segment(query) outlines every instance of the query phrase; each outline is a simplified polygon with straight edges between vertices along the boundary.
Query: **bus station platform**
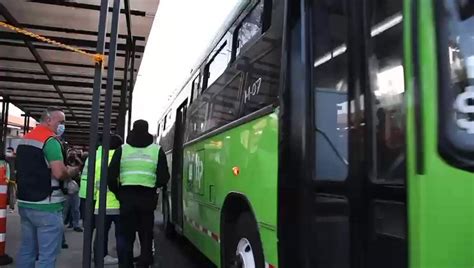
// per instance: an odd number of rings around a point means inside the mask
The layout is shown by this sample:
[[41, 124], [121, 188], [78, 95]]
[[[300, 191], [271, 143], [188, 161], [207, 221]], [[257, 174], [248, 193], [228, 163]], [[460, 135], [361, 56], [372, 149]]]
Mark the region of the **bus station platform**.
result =
[[[23, 135], [29, 132], [31, 119], [39, 121], [42, 112], [49, 107], [61, 108], [67, 117], [66, 130], [62, 138], [71, 146], [85, 151], [89, 150], [89, 166], [94, 170], [94, 162], [103, 160], [95, 157], [95, 149], [100, 143], [97, 137], [102, 136], [104, 160], [109, 149], [107, 140], [111, 132], [124, 137], [131, 127], [132, 115], [132, 99], [134, 86], [160, 0], [89, 0], [67, 1], [45, 0], [0, 0], [0, 101], [2, 105], [0, 128], [0, 151], [5, 152], [7, 141], [8, 112], [12, 104], [22, 111], [24, 119]], [[180, 239], [173, 241], [167, 240], [159, 228], [162, 217], [159, 213], [156, 217], [155, 239], [156, 267], [209, 267], [209, 263], [188, 244]], [[86, 203], [85, 211], [90, 211], [82, 224], [85, 233], [78, 233], [66, 228], [66, 241], [70, 248], [61, 251], [56, 267], [94, 267], [82, 264], [90, 262], [93, 249], [92, 220], [92, 197]], [[7, 213], [6, 252], [14, 261], [9, 267], [15, 267], [15, 262], [21, 239], [20, 217], [16, 209], [14, 213]], [[112, 229], [109, 236], [109, 251], [113, 256], [115, 241]], [[89, 175], [88, 184], [89, 197], [95, 185], [93, 175]], [[99, 241], [104, 239], [103, 227], [98, 227]], [[104, 226], [104, 213], [99, 213], [99, 226]], [[105, 195], [99, 198], [99, 206], [105, 206]], [[106, 183], [100, 185], [100, 192], [105, 193]], [[99, 260], [99, 268], [103, 265]], [[139, 249], [135, 247], [136, 255]]]
[[[155, 258], [153, 268], [157, 267], [162, 268], [211, 268], [216, 266], [211, 263], [188, 242], [184, 239], [177, 237], [173, 239], [167, 239], [162, 230], [162, 216], [160, 212], [156, 210], [155, 215]], [[82, 268], [83, 233], [74, 232], [72, 229], [66, 229], [65, 233], [67, 242], [69, 249], [62, 249], [58, 259], [56, 267], [61, 268]], [[17, 210], [13, 213], [8, 213], [7, 218], [7, 234], [6, 251], [9, 256], [13, 257], [14, 261], [11, 265], [1, 267], [12, 268], [16, 267], [15, 262], [16, 257], [20, 243], [20, 217]], [[116, 257], [115, 242], [113, 227], [109, 235], [109, 254]], [[135, 242], [134, 256], [139, 256], [139, 244]], [[111, 268], [118, 267], [118, 265], [104, 265]]]

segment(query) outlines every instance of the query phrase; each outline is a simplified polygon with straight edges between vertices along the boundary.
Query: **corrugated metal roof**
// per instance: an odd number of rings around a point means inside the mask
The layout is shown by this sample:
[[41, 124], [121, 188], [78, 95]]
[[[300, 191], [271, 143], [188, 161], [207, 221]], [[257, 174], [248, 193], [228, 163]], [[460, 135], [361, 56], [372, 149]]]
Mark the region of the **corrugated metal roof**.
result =
[[[11, 31], [0, 28], [0, 94], [25, 112], [37, 119], [44, 108], [48, 106], [64, 107], [68, 122], [65, 138], [72, 143], [87, 144], [91, 112], [94, 71], [94, 64], [91, 59], [83, 55], [67, 51], [31, 38], [27, 38]], [[60, 42], [69, 45], [94, 53], [96, 48], [100, 4], [100, 0], [78, 0], [72, 1], [62, 0], [0, 0], [0, 20], [11, 24], [9, 15], [22, 27], [30, 31]], [[160, 0], [130, 0], [131, 32], [135, 44], [135, 79], [158, 6]], [[124, 68], [128, 33], [125, 6], [122, 2], [122, 8], [119, 25], [119, 35], [114, 86], [113, 110], [111, 121], [112, 131], [117, 129], [120, 95], [124, 80]], [[35, 57], [27, 46], [25, 40], [30, 42], [50, 72], [53, 79], [49, 79]], [[107, 64], [106, 60], [103, 77], [104, 81], [102, 92], [102, 106], [104, 101]], [[55, 87], [59, 88], [63, 95], [63, 100]], [[109, 14], [108, 24], [110, 30], [111, 14]], [[108, 45], [109, 39], [107, 36], [106, 55], [108, 52]], [[112, 11], [112, 0], [110, 0], [110, 11]]]

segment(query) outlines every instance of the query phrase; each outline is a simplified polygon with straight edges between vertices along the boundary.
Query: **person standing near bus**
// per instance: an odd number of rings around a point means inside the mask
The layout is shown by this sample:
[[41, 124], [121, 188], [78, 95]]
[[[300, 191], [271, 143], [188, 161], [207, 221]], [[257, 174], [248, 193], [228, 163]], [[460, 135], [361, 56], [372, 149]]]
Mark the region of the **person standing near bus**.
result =
[[17, 150], [16, 168], [17, 172], [18, 200], [19, 213], [21, 218], [21, 245], [19, 249], [17, 267], [22, 268], [34, 267], [37, 256], [39, 267], [55, 267], [56, 259], [59, 254], [64, 230], [62, 213], [64, 198], [60, 182], [75, 176], [79, 173], [78, 167], [65, 166], [60, 141], [56, 138], [63, 134], [65, 129], [65, 114], [61, 109], [47, 108], [41, 116], [41, 123], [21, 140]]
[[[125, 239], [123, 234], [120, 216], [120, 204], [114, 193], [107, 189], [106, 198], [106, 207], [105, 224], [104, 231], [105, 229], [104, 240], [104, 256], [97, 256], [98, 242], [98, 233], [95, 231], [94, 248], [94, 259], [97, 263], [98, 258], [100, 257], [104, 258], [104, 265], [110, 265], [117, 264], [124, 256]], [[100, 192], [100, 184], [101, 178], [100, 174], [101, 170], [102, 148], [101, 146], [97, 149], [96, 160], [96, 169], [95, 190], [96, 200], [99, 200]], [[118, 259], [108, 254], [108, 236], [112, 223], [114, 223], [116, 246]], [[111, 134], [110, 142], [109, 161], [110, 163], [115, 150], [121, 147], [123, 140], [118, 134]], [[94, 211], [96, 222], [96, 227], [98, 224], [98, 217], [99, 203], [96, 202]]]
[[148, 267], [153, 264], [153, 241], [154, 211], [158, 202], [157, 188], [166, 185], [170, 177], [166, 156], [164, 152], [159, 145], [154, 144], [154, 138], [148, 131], [148, 122], [141, 120], [136, 120], [133, 125], [133, 129], [129, 134], [127, 138], [127, 143], [115, 151], [109, 167], [108, 187], [115, 194], [120, 202], [120, 212], [121, 222], [125, 238], [125, 256], [123, 261], [120, 261], [119, 266], [127, 268], [133, 267], [133, 246], [137, 232], [142, 236], [141, 240], [141, 254], [136, 264], [136, 267]]

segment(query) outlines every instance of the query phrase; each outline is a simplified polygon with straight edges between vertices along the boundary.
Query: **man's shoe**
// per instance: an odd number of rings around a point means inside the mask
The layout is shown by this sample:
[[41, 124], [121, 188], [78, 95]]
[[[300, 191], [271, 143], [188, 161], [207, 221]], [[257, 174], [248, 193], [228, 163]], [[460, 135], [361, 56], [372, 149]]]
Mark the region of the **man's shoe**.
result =
[[62, 245], [62, 249], [68, 249], [69, 248], [68, 244], [64, 243]]
[[76, 232], [81, 232], [82, 234], [83, 230], [83, 229], [79, 227], [75, 227], [73, 230]]
[[109, 255], [106, 255], [104, 258], [104, 265], [113, 265], [118, 264], [118, 258], [115, 258]]

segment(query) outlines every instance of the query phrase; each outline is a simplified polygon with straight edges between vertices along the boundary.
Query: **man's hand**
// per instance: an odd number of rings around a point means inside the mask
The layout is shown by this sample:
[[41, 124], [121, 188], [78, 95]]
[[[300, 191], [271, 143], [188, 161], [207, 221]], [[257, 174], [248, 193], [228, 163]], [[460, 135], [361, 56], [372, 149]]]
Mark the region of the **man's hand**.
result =
[[78, 175], [80, 171], [80, 168], [77, 166], [67, 166], [67, 169], [68, 175], [71, 179], [72, 178]]

